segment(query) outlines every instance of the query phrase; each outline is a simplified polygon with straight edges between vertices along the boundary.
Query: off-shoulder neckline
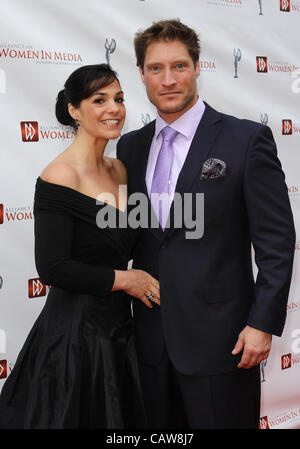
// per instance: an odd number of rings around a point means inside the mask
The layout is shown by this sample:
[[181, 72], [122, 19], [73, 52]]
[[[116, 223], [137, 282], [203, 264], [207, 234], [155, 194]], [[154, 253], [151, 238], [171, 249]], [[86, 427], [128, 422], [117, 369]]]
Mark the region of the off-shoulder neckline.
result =
[[86, 198], [91, 201], [100, 203], [104, 205], [107, 205], [113, 208], [122, 213], [123, 213], [126, 211], [127, 207], [126, 208], [124, 211], [121, 209], [116, 207], [90, 196], [83, 193], [73, 188], [59, 184], [54, 183], [47, 181], [43, 180], [40, 176], [37, 179], [37, 181], [39, 181], [45, 184], [49, 184], [48, 185], [60, 188], [65, 189]]

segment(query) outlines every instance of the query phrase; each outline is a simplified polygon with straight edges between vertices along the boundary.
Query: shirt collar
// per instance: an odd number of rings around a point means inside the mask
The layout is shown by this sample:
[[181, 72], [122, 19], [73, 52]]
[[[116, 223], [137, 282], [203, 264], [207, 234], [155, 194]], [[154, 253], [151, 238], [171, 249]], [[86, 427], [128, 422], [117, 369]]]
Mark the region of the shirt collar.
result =
[[174, 129], [187, 138], [191, 139], [194, 135], [205, 110], [205, 105], [202, 99], [199, 96], [198, 99], [194, 106], [187, 111], [175, 121], [170, 125], [163, 120], [157, 111], [156, 118], [155, 133], [154, 137], [157, 138], [159, 134], [164, 127], [169, 126]]

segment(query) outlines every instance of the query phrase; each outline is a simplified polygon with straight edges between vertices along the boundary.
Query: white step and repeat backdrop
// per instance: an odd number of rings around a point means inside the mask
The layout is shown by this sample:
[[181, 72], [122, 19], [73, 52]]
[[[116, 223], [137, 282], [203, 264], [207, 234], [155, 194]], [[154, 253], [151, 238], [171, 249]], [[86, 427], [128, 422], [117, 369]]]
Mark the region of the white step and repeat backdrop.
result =
[[[38, 279], [34, 261], [33, 222], [33, 200], [35, 181], [44, 166], [71, 143], [73, 131], [56, 123], [54, 108], [56, 96], [69, 74], [79, 66], [108, 61], [118, 73], [126, 99], [127, 117], [124, 132], [139, 128], [155, 117], [154, 109], [148, 102], [136, 65], [132, 40], [137, 29], [144, 28], [157, 19], [179, 18], [199, 33], [202, 45], [199, 91], [203, 99], [220, 111], [267, 124], [271, 127], [278, 146], [278, 151], [286, 176], [297, 232], [294, 273], [287, 310], [287, 322], [282, 338], [274, 337], [271, 355], [261, 364], [262, 386], [261, 429], [300, 428], [300, 205], [300, 43], [299, 38], [300, 0], [93, 0], [1, 0], [0, 5], [0, 222], [1, 249], [0, 256], [0, 389], [8, 376], [30, 328], [43, 307], [48, 290]], [[116, 142], [110, 142], [106, 154], [115, 155]]]

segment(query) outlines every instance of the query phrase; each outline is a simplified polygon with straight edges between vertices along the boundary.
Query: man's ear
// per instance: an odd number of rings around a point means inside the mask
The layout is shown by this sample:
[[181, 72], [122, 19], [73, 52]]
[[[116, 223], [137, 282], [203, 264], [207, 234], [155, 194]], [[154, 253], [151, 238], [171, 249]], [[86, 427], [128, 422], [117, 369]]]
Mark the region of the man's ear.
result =
[[197, 78], [199, 77], [200, 73], [200, 64], [199, 59], [196, 61], [195, 68]]
[[138, 68], [139, 66], [139, 70], [142, 81], [144, 84], [144, 73], [143, 69], [139, 64]]

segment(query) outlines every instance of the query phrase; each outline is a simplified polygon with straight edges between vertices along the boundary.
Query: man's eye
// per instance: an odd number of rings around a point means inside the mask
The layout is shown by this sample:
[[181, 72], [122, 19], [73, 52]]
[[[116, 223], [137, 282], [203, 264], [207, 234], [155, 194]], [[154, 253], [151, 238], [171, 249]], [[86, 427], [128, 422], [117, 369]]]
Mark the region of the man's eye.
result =
[[153, 71], [158, 71], [159, 70], [159, 66], [154, 66], [150, 69]]
[[180, 63], [178, 63], [177, 66], [177, 68], [181, 69], [184, 68], [184, 64]]

